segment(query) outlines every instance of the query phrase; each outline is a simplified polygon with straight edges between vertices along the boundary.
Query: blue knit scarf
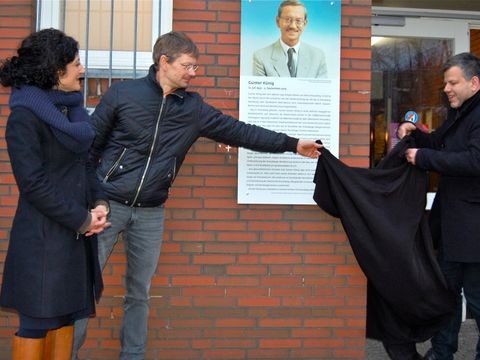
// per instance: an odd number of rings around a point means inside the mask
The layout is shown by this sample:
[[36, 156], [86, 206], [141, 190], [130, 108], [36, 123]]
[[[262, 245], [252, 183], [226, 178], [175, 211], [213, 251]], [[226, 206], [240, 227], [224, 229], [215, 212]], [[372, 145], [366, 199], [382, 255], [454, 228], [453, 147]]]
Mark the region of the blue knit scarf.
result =
[[[9, 103], [11, 109], [18, 107], [24, 107], [30, 110], [43, 121], [50, 126], [57, 140], [74, 153], [81, 153], [88, 150], [93, 140], [95, 133], [90, 123], [90, 118], [83, 106], [83, 95], [79, 92], [65, 92], [57, 90], [46, 90], [33, 86], [25, 85], [20, 88], [12, 88], [12, 92]], [[60, 111], [60, 106], [66, 106], [68, 109], [68, 117]]]

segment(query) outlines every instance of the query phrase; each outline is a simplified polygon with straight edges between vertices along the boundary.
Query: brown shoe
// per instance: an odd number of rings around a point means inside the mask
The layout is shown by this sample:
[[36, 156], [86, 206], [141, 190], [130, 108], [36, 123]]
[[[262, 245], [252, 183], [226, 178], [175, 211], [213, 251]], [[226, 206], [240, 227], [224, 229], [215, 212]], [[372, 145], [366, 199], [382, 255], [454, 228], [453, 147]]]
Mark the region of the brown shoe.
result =
[[65, 326], [58, 329], [48, 331], [45, 341], [44, 360], [70, 360], [72, 353], [73, 335], [74, 329], [73, 324], [69, 326]]
[[25, 338], [17, 336], [14, 336], [13, 340], [12, 353], [12, 360], [42, 360], [44, 352], [45, 338], [36, 339], [30, 338]]

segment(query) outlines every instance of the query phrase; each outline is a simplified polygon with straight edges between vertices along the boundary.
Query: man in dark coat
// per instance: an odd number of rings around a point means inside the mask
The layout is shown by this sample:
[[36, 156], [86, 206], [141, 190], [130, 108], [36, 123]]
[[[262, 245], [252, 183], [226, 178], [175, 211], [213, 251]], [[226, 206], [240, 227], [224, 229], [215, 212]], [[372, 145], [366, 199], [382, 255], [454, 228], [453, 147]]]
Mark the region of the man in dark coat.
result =
[[[425, 358], [429, 360], [451, 360], [458, 347], [458, 334], [461, 323], [461, 297], [462, 287], [471, 314], [480, 326], [480, 92], [480, 60], [469, 52], [453, 56], [444, 66], [444, 91], [447, 95], [450, 107], [446, 122], [435, 131], [429, 134], [419, 131], [414, 124], [406, 122], [400, 125], [398, 132], [400, 139], [409, 134], [415, 139], [416, 147], [406, 150], [405, 155], [408, 162], [420, 169], [437, 172], [440, 176], [438, 190], [431, 211], [431, 228], [433, 239], [438, 245], [438, 257], [440, 265], [449, 286], [457, 295], [456, 314], [448, 325], [432, 338], [432, 346]], [[477, 345], [476, 360], [480, 359], [480, 341]]]

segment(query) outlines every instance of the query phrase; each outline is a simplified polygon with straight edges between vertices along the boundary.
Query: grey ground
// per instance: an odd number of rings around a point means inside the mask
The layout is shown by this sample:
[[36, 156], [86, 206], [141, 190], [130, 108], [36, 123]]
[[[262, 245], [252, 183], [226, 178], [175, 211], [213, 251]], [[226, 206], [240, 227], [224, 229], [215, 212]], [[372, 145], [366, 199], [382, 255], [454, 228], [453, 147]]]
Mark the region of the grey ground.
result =
[[[478, 332], [474, 319], [468, 319], [463, 322], [459, 337], [459, 349], [454, 358], [456, 360], [474, 360], [476, 354], [475, 349], [478, 338]], [[366, 353], [366, 360], [389, 360], [380, 342], [372, 340], [367, 340]], [[430, 342], [426, 342], [417, 345], [418, 352], [423, 355], [430, 347]]]

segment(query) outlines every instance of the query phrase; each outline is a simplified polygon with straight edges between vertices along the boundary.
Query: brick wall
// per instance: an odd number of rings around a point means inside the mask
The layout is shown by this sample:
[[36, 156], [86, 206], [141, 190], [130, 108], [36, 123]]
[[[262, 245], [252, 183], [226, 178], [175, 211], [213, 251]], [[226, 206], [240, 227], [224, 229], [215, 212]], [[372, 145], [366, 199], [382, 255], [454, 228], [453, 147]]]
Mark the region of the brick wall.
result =
[[[9, 231], [15, 210], [18, 191], [11, 170], [5, 144], [5, 126], [7, 117], [9, 113], [8, 105], [9, 89], [3, 88], [0, 84], [0, 272], [3, 271], [3, 263], [5, 258], [8, 241]], [[0, 0], [0, 60], [15, 55], [15, 50], [18, 48], [20, 41], [34, 29], [34, 17], [35, 11], [34, 2], [30, 0]], [[11, 336], [18, 325], [18, 317], [10, 313], [0, 312], [0, 359], [10, 359]]]
[[[160, 263], [152, 285], [151, 313], [147, 359], [282, 359], [363, 359], [364, 353], [366, 287], [365, 279], [355, 260], [340, 223], [315, 206], [236, 205], [237, 149], [228, 149], [222, 144], [200, 139], [192, 148], [178, 176], [167, 204], [167, 219]], [[198, 43], [201, 53], [199, 75], [190, 88], [200, 92], [209, 103], [234, 116], [238, 116], [240, 29], [240, 0], [174, 0], [173, 29], [187, 32]], [[342, 21], [340, 145], [340, 156], [348, 165], [368, 167], [369, 162], [370, 20], [370, 0], [344, 0], [342, 4]], [[114, 251], [104, 272], [106, 287], [96, 318], [90, 322], [88, 338], [80, 356], [90, 359], [116, 359], [118, 354], [125, 259], [121, 242]], [[31, 10], [30, 1], [0, 0], [0, 52], [4, 58], [30, 30], [31, 17], [18, 17], [20, 5]], [[4, 259], [13, 211], [16, 189], [11, 175], [2, 134], [0, 146], [1, 181], [0, 210], [0, 263]], [[16, 315], [0, 312], [0, 358], [9, 353], [10, 339], [17, 324]], [[0, 120], [3, 133], [7, 112], [7, 90], [0, 89]]]

